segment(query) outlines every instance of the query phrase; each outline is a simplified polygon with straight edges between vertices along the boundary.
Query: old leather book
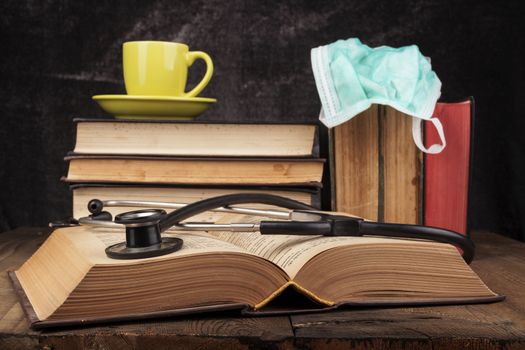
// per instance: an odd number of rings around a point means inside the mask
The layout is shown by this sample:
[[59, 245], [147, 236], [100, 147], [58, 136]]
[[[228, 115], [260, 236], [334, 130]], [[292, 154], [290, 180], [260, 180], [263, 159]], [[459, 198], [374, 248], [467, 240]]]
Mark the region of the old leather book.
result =
[[148, 155], [227, 157], [319, 157], [318, 127], [314, 124], [266, 123], [191, 122], [100, 119], [75, 119], [76, 129], [76, 141], [74, 152], [78, 154], [117, 154]]
[[[472, 136], [474, 117], [474, 102], [472, 98], [465, 101], [454, 103], [439, 103], [436, 107], [434, 115], [438, 117], [442, 123], [447, 140], [447, 146], [441, 153], [433, 155], [425, 155], [425, 184], [424, 221], [426, 225], [444, 228], [468, 235], [468, 225], [467, 221], [469, 192], [471, 173], [470, 165], [473, 154], [472, 146], [473, 142]], [[430, 144], [437, 142], [438, 136], [433, 128], [426, 128], [425, 133], [425, 139]]]
[[388, 106], [372, 105], [373, 106], [351, 120], [332, 129], [331, 134], [331, 147], [332, 205], [333, 210], [351, 213], [375, 221], [414, 224], [422, 224], [422, 164], [424, 158], [412, 140], [412, 118]]
[[72, 154], [64, 158], [69, 162], [69, 170], [65, 182], [78, 183], [102, 182], [129, 183], [133, 182], [155, 184], [193, 184], [244, 185], [296, 185], [320, 187], [322, 178], [324, 159], [310, 158], [227, 158], [151, 156], [125, 155], [82, 155]]
[[[351, 306], [457, 304], [498, 301], [503, 298], [490, 290], [462, 259], [454, 246], [430, 242], [366, 237], [329, 237], [261, 235], [257, 233], [208, 233], [204, 232], [168, 233], [184, 239], [184, 246], [180, 251], [159, 257], [133, 260], [117, 260], [108, 258], [103, 251], [107, 246], [124, 240], [124, 232], [118, 229], [76, 227], [56, 230], [27, 262], [10, 274], [33, 328], [41, 328], [72, 324], [84, 324], [159, 317], [201, 312], [235, 309], [244, 314], [285, 313], [330, 310], [344, 305]], [[232, 218], [225, 215], [224, 220], [230, 222]]]

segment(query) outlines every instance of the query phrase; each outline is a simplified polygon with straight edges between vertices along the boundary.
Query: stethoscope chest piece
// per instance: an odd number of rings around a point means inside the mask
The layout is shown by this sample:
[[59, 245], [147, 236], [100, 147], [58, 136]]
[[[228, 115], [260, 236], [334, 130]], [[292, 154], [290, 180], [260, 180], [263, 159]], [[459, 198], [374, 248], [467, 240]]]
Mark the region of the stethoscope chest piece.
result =
[[115, 217], [115, 222], [126, 226], [126, 242], [117, 243], [106, 248], [105, 252], [108, 257], [116, 259], [136, 259], [153, 257], [167, 254], [180, 250], [183, 244], [183, 240], [175, 237], [161, 237], [159, 223], [160, 219], [167, 214], [164, 210], [154, 209], [147, 209], [128, 212], [120, 214]]
[[159, 256], [178, 251], [182, 247], [183, 243], [182, 239], [171, 237], [163, 237], [160, 243], [146, 247], [128, 247], [126, 242], [118, 243], [107, 247], [105, 251], [108, 257], [115, 259], [138, 259]]

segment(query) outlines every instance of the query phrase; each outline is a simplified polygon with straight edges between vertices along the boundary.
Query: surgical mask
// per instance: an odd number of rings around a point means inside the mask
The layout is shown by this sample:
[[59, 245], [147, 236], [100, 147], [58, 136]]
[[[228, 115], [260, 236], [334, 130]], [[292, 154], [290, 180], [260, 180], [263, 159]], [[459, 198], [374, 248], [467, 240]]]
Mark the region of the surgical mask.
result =
[[[383, 47], [371, 48], [361, 43], [359, 39], [353, 38], [346, 40], [340, 40], [328, 45], [315, 48], [311, 50], [312, 67], [316, 84], [322, 105], [320, 119], [327, 127], [333, 127], [345, 122], [367, 109], [373, 104], [379, 104], [391, 106], [397, 110], [413, 117], [412, 128], [413, 139], [418, 148], [424, 152], [432, 154], [440, 153], [446, 145], [443, 127], [437, 118], [431, 117], [441, 92], [441, 82], [431, 67], [429, 60], [422, 55], [417, 46], [413, 45], [399, 48]], [[428, 120], [434, 125], [442, 143], [426, 148], [422, 141], [422, 120]]]

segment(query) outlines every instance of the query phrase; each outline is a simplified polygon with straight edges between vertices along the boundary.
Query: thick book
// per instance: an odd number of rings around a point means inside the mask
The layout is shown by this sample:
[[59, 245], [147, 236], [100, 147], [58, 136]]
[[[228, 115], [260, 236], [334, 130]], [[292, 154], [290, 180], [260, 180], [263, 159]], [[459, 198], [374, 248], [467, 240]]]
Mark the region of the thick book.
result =
[[[107, 200], [137, 200], [163, 202], [192, 203], [204, 199], [217, 196], [236, 193], [260, 193], [276, 195], [292, 199], [320, 209], [321, 201], [319, 188], [306, 188], [266, 187], [262, 186], [254, 187], [240, 187], [180, 186], [167, 186], [132, 184], [88, 184], [83, 183], [70, 185], [73, 196], [73, 216], [77, 218], [90, 215], [87, 206], [90, 200], [94, 199]], [[221, 217], [220, 213], [207, 212], [202, 219], [210, 221], [215, 221]], [[131, 209], [123, 207], [108, 207], [107, 209], [113, 216]], [[273, 206], [261, 205], [252, 205], [252, 207], [270, 208]], [[174, 209], [163, 208], [168, 212]], [[200, 218], [194, 218], [199, 222]]]
[[73, 183], [88, 182], [106, 182], [127, 183], [132, 182], [156, 184], [188, 184], [249, 185], [286, 185], [321, 186], [324, 160], [316, 158], [208, 158], [136, 156], [96, 155], [80, 155], [72, 154], [64, 158], [69, 162], [69, 171], [64, 181]]
[[144, 121], [138, 120], [91, 119], [75, 119], [77, 132], [74, 152], [81, 154], [125, 154], [186, 156], [233, 157], [319, 157], [318, 128], [316, 124], [281, 124], [205, 122]]
[[[104, 251], [107, 246], [124, 240], [125, 233], [121, 230], [75, 227], [55, 230], [37, 252], [11, 276], [33, 328], [139, 319], [229, 309], [239, 309], [245, 314], [259, 314], [281, 312], [290, 313], [302, 311], [295, 308], [294, 300], [308, 300], [308, 310], [328, 310], [345, 305], [370, 306], [453, 304], [462, 304], [498, 301], [504, 299], [489, 289], [463, 260], [454, 246], [424, 241], [365, 237], [330, 237], [263, 235], [256, 233], [207, 233], [203, 232], [167, 233], [184, 239], [182, 250], [164, 256], [133, 260], [117, 260], [108, 258]], [[292, 291], [293, 298], [281, 299], [284, 294], [289, 296]]]
[[330, 136], [330, 163], [332, 190], [332, 209], [349, 213], [375, 221], [412, 224], [422, 223], [422, 183], [423, 179], [422, 164], [422, 154], [413, 142], [412, 133], [412, 118], [388, 106], [372, 105], [369, 109], [347, 122], [332, 129]]
[[[470, 161], [472, 157], [472, 147], [473, 113], [474, 105], [472, 98], [458, 103], [438, 103], [434, 112], [435, 116], [439, 118], [442, 124], [447, 141], [447, 145], [441, 153], [433, 155], [429, 154], [425, 156], [425, 186], [424, 221], [426, 225], [448, 229], [464, 234], [468, 234], [467, 219], [470, 176]], [[430, 144], [439, 142], [439, 138], [434, 128], [425, 128], [425, 141]]]

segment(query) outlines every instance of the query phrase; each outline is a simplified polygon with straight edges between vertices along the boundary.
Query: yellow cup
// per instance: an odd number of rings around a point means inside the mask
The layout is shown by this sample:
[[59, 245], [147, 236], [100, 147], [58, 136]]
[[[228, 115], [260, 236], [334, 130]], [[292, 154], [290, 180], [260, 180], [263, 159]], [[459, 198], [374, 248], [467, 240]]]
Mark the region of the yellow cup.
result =
[[[123, 43], [123, 66], [126, 91], [128, 95], [150, 95], [184, 97], [193, 97], [199, 94], [209, 82], [213, 73], [213, 63], [209, 55], [200, 51], [190, 51], [188, 46], [181, 43], [154, 41], [135, 41]], [[207, 67], [204, 77], [191, 91], [185, 92], [187, 80], [188, 70], [196, 59], [203, 59]]]

